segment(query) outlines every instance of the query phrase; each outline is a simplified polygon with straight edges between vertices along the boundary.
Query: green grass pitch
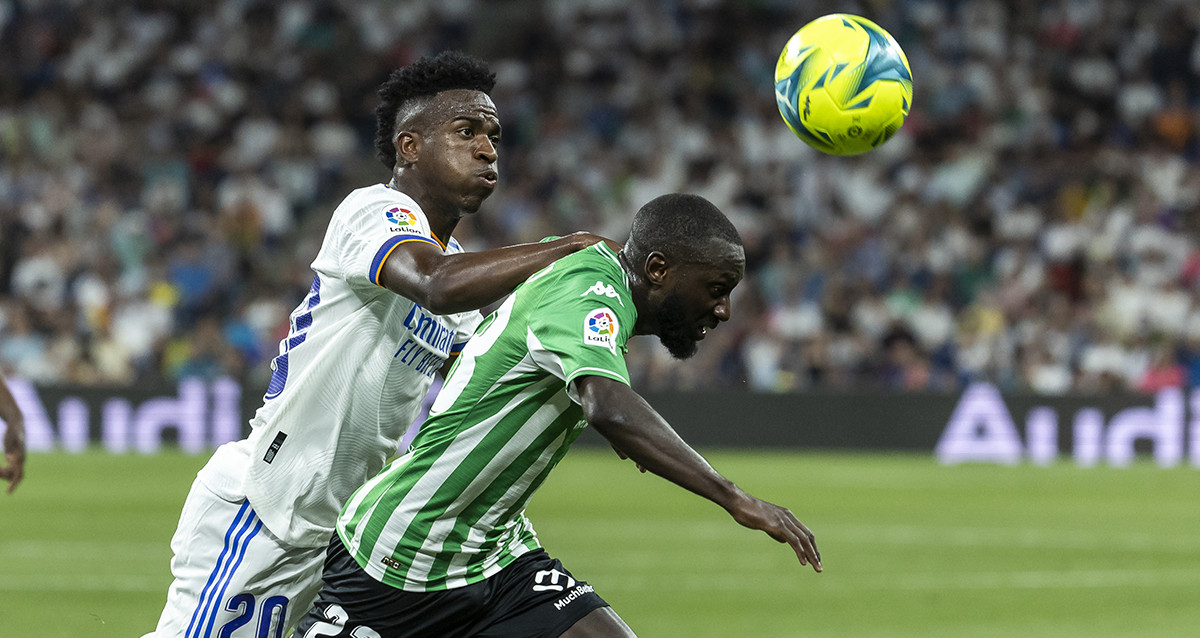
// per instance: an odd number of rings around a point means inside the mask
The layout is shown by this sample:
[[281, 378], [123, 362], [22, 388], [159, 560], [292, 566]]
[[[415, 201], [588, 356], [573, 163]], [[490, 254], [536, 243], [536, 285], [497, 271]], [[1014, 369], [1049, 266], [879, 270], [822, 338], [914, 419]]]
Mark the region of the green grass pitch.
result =
[[[1021, 637], [1195, 636], [1200, 623], [1200, 471], [1151, 467], [1081, 469], [1065, 463], [1049, 467], [939, 466], [930, 455], [709, 452], [713, 464], [752, 493], [790, 507], [816, 532], [826, 567], [822, 575], [800, 566], [789, 549], [734, 523], [721, 509], [618, 460], [610, 451], [578, 449], [571, 452], [532, 503], [529, 514], [546, 548], [600, 592], [642, 637]], [[153, 628], [168, 582], [169, 539], [188, 485], [206, 458], [169, 454], [149, 456], [34, 454], [27, 464], [27, 480], [13, 496], [0, 494], [0, 630], [3, 636], [137, 637]]]

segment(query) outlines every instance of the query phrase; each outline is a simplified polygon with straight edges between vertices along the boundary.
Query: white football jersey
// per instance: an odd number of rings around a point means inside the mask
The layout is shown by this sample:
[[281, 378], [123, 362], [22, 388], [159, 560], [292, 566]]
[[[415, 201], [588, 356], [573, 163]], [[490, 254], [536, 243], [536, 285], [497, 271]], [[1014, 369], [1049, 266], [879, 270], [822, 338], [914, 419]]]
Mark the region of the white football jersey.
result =
[[411, 300], [381, 287], [378, 278], [385, 260], [398, 244], [409, 241], [430, 242], [449, 254], [463, 251], [452, 238], [445, 246], [431, 233], [426, 217], [413, 199], [383, 184], [355, 190], [336, 208], [319, 252], [312, 265], [315, 275], [309, 294], [292, 313], [290, 330], [272, 364], [273, 374], [262, 405], [251, 421], [252, 432], [248, 439], [221, 447], [199, 477], [215, 491], [236, 494], [241, 489], [270, 531], [292, 545], [315, 547], [329, 543], [340, 508], [354, 490], [376, 474], [396, 451], [401, 438], [416, 417], [436, 373], [451, 354], [459, 351], [482, 319], [478, 311], [445, 316], [434, 315]]

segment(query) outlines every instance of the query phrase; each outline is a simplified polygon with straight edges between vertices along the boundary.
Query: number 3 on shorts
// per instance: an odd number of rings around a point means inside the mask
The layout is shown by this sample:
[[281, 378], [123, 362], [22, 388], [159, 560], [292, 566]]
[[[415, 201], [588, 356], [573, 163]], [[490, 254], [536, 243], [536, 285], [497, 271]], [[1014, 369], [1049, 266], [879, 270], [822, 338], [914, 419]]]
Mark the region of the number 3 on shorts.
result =
[[[343, 608], [336, 604], [331, 604], [323, 611], [328, 622], [319, 622], [314, 624], [305, 634], [303, 638], [339, 637], [348, 619], [348, 615]], [[350, 632], [350, 638], [381, 638], [377, 632], [365, 626], [358, 626]]]

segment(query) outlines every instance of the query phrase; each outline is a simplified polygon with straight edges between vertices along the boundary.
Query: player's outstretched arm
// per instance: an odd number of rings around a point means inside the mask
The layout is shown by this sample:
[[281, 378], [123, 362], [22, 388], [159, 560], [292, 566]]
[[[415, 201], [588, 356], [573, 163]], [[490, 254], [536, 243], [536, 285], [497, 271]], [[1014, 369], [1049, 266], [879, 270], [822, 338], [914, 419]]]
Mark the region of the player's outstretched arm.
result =
[[590, 233], [580, 232], [550, 241], [528, 244], [522, 244], [478, 252], [447, 255], [434, 245], [418, 241], [401, 243], [385, 261], [379, 281], [390, 290], [411, 299], [435, 314], [448, 314], [478, 309], [502, 298], [531, 275], [557, 260], [600, 241], [607, 241], [619, 250], [620, 245]]
[[18, 485], [23, 479], [25, 455], [25, 433], [23, 416], [2, 377], [0, 379], [0, 417], [6, 425], [3, 441], [5, 465], [0, 467], [0, 478], [9, 482], [8, 493], [13, 493]]
[[736, 521], [746, 527], [763, 531], [776, 540], [791, 545], [802, 565], [810, 563], [816, 572], [823, 570], [813, 533], [787, 509], [751, 496], [721, 475], [700, 455], [687, 444], [674, 430], [644, 399], [625, 384], [600, 376], [579, 377], [575, 382], [587, 422], [609, 441], [620, 454], [629, 458], [643, 468], [713, 501], [727, 510]]

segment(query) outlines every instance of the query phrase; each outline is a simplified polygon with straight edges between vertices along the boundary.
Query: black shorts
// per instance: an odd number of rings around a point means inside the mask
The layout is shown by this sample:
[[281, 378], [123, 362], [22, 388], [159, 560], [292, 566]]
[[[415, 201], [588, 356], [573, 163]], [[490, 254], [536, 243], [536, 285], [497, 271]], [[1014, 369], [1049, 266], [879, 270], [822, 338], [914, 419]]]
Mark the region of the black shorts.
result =
[[[330, 637], [431, 638], [549, 638], [559, 636], [590, 612], [609, 605], [585, 582], [575, 580], [559, 561], [540, 549], [524, 554], [499, 572], [480, 582], [454, 589], [429, 592], [409, 592], [380, 583], [365, 572], [349, 554], [336, 535], [328, 550], [323, 574], [324, 582], [316, 602], [294, 633], [294, 638], [303, 638], [312, 630], [312, 636]], [[353, 633], [360, 626], [374, 631]]]

